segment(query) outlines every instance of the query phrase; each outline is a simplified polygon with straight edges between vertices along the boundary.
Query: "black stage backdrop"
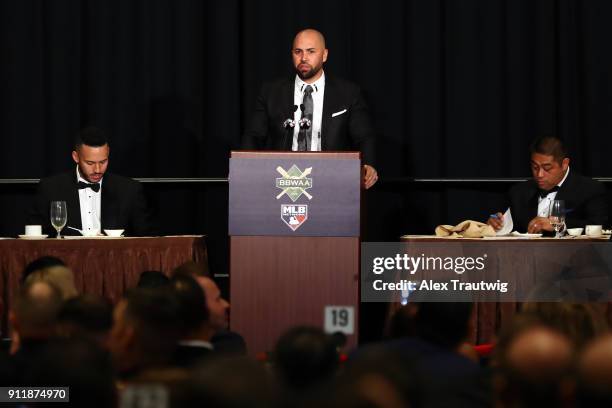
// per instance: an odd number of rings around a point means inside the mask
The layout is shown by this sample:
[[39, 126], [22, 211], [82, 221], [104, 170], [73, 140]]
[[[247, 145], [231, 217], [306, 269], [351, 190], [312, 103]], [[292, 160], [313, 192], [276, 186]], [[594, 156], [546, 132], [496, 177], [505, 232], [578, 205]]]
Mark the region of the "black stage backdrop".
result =
[[[0, 2], [0, 178], [36, 178], [73, 168], [69, 156], [73, 135], [82, 125], [93, 124], [106, 129], [111, 137], [111, 171], [134, 177], [226, 177], [229, 149], [239, 148], [240, 136], [262, 81], [292, 73], [289, 50], [294, 33], [304, 27], [316, 27], [326, 34], [330, 54], [325, 72], [353, 80], [362, 86], [378, 129], [378, 168], [382, 181], [367, 194], [367, 240], [395, 240], [400, 234], [432, 232], [435, 224], [486, 218], [489, 213], [500, 208], [507, 185], [418, 185], [397, 181], [403, 177], [521, 177], [529, 175], [527, 146], [536, 135], [553, 134], [563, 137], [573, 150], [572, 168], [591, 176], [612, 176], [609, 162], [612, 128], [612, 54], [610, 50], [612, 3], [608, 0], [415, 0], [411, 1], [319, 0], [304, 2], [281, 0], [253, 1], [147, 0], [4, 0]], [[164, 233], [208, 233], [215, 272], [227, 272], [227, 189], [224, 183], [199, 187], [147, 185]], [[2, 191], [0, 233], [13, 235], [22, 230], [32, 187], [4, 187]]]

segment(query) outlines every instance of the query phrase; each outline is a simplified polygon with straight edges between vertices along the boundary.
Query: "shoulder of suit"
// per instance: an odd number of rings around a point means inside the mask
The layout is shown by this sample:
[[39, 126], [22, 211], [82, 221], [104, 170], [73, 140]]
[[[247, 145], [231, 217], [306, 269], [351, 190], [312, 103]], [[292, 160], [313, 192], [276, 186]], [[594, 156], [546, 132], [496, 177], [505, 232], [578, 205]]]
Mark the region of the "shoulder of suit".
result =
[[510, 189], [509, 192], [510, 195], [524, 194], [534, 192], [532, 191], [538, 190], [537, 186], [533, 180], [531, 179], [530, 179], [525, 181], [514, 184]]
[[73, 170], [72, 172], [66, 172], [53, 175], [45, 177], [40, 179], [40, 184], [50, 184], [67, 183], [76, 182], [76, 174]]
[[288, 78], [284, 77], [282, 78], [278, 78], [273, 80], [265, 81], [262, 85], [262, 90], [264, 91], [272, 89], [276, 89], [286, 87], [288, 86], [293, 87], [295, 82], [293, 81], [295, 81], [294, 77], [292, 78]]
[[590, 177], [585, 176], [572, 170], [569, 175], [567, 181], [573, 185], [579, 185], [585, 188], [592, 190], [600, 190], [604, 191], [605, 189], [604, 184]]
[[140, 182], [131, 178], [112, 173], [106, 173], [104, 177], [103, 185], [105, 181], [117, 186], [136, 187], [140, 185]]

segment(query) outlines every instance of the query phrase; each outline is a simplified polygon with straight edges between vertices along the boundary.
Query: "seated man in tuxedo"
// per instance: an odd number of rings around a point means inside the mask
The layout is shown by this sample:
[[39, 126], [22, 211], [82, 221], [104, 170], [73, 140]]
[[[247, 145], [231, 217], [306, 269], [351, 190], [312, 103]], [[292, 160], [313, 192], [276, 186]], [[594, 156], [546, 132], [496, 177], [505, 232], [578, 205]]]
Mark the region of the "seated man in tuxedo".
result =
[[358, 150], [362, 152], [364, 164], [363, 172], [364, 186], [369, 189], [378, 179], [377, 172], [373, 166], [375, 141], [375, 134], [365, 102], [357, 85], [339, 78], [326, 76], [323, 70], [323, 64], [327, 61], [328, 51], [325, 47], [325, 39], [321, 33], [312, 29], [307, 29], [298, 33], [293, 42], [292, 57], [297, 76], [293, 78], [284, 78], [263, 85], [256, 103], [256, 108], [243, 138], [243, 149], [257, 149], [299, 151], [327, 151]]
[[[564, 200], [566, 212], [566, 228], [583, 227], [588, 224], [603, 225], [608, 223], [608, 207], [606, 199], [606, 189], [602, 184], [579, 174], [570, 168], [570, 159], [562, 142], [557, 138], [548, 136], [539, 138], [531, 145], [531, 168], [533, 179], [515, 185], [509, 192], [510, 207], [515, 230], [532, 233], [546, 233], [554, 231], [548, 217], [550, 203], [554, 200]], [[498, 213], [488, 219], [488, 224], [497, 230], [503, 226], [502, 214]]]
[[[50, 201], [65, 201], [67, 209], [67, 221], [66, 225], [86, 232], [101, 231], [105, 229], [125, 229], [125, 235], [136, 236], [146, 236], [151, 234], [150, 214], [141, 184], [134, 180], [106, 172], [109, 160], [109, 144], [103, 131], [94, 127], [89, 127], [80, 131], [76, 139], [72, 158], [76, 164], [76, 170], [41, 179], [36, 200], [30, 212], [29, 224], [42, 225], [46, 234], [54, 230], [50, 223]], [[61, 232], [67, 235], [79, 235], [75, 230], [66, 228]]]

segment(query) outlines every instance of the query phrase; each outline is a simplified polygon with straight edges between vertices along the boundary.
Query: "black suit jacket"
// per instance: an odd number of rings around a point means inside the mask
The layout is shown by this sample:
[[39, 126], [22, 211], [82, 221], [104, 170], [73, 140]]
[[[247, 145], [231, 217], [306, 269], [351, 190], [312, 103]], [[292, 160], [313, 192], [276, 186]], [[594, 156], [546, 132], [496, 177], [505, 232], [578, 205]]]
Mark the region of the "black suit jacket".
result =
[[[145, 236], [152, 235], [154, 231], [151, 222], [151, 216], [141, 184], [135, 180], [106, 172], [103, 179], [101, 191], [101, 229], [125, 229], [125, 235], [132, 236]], [[42, 225], [44, 233], [51, 233], [55, 231], [50, 222], [50, 201], [66, 201], [67, 209], [67, 221], [66, 226], [82, 229], [80, 206], [76, 175], [74, 171], [40, 179], [36, 200], [30, 211], [28, 224]], [[75, 231], [64, 227], [61, 234], [72, 235], [80, 235]]]
[[[556, 200], [565, 200], [566, 212], [566, 224], [567, 228], [583, 227], [590, 224], [599, 225], [604, 225], [608, 223], [608, 206], [606, 198], [606, 190], [603, 184], [578, 174], [571, 169], [569, 174], [557, 193]], [[512, 187], [509, 193], [510, 205], [515, 230], [522, 232], [527, 231], [527, 225], [537, 214], [539, 188], [532, 179], [518, 184]]]
[[[358, 86], [346, 80], [326, 76], [325, 82], [321, 129], [321, 151], [336, 151], [357, 150], [362, 152], [364, 164], [374, 164], [375, 156], [375, 133], [370, 118], [367, 106]], [[243, 148], [254, 150], [291, 150], [293, 139], [293, 128], [285, 129], [282, 125], [287, 118], [293, 118], [295, 78], [277, 80], [263, 85], [256, 102], [255, 110], [243, 138]]]

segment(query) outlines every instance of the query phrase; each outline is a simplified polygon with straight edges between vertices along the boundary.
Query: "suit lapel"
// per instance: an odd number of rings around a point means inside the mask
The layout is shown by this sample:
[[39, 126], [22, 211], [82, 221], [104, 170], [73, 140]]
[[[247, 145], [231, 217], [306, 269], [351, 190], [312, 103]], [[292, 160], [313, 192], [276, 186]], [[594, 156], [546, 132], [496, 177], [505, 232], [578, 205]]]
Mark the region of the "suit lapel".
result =
[[[294, 101], [295, 85], [295, 79], [291, 79], [284, 82], [282, 94], [284, 95], [285, 100], [281, 102], [284, 107], [283, 109], [291, 110], [288, 116], [289, 118], [294, 112], [290, 108], [295, 105]], [[281, 140], [279, 143], [279, 150], [286, 150], [290, 151], [292, 147], [293, 139], [293, 132], [283, 129]], [[285, 117], [280, 120], [283, 121], [287, 118]], [[282, 127], [282, 122], [278, 125]]]
[[79, 191], [76, 176], [73, 172], [73, 174], [70, 185], [70, 190], [67, 195], [71, 199], [69, 199], [67, 204], [68, 220], [67, 225], [75, 228], [82, 229], [82, 223], [80, 207], [80, 202]]
[[324, 151], [328, 150], [329, 140], [330, 136], [328, 132], [332, 112], [336, 102], [335, 97], [336, 93], [334, 91], [334, 81], [326, 76], [325, 81], [322, 116], [321, 129], [321, 150]]
[[102, 230], [106, 228], [114, 228], [109, 225], [110, 217], [110, 213], [111, 209], [109, 204], [113, 193], [113, 186], [112, 177], [110, 174], [106, 174], [103, 181], [101, 191], [100, 202], [101, 210], [100, 225]]

